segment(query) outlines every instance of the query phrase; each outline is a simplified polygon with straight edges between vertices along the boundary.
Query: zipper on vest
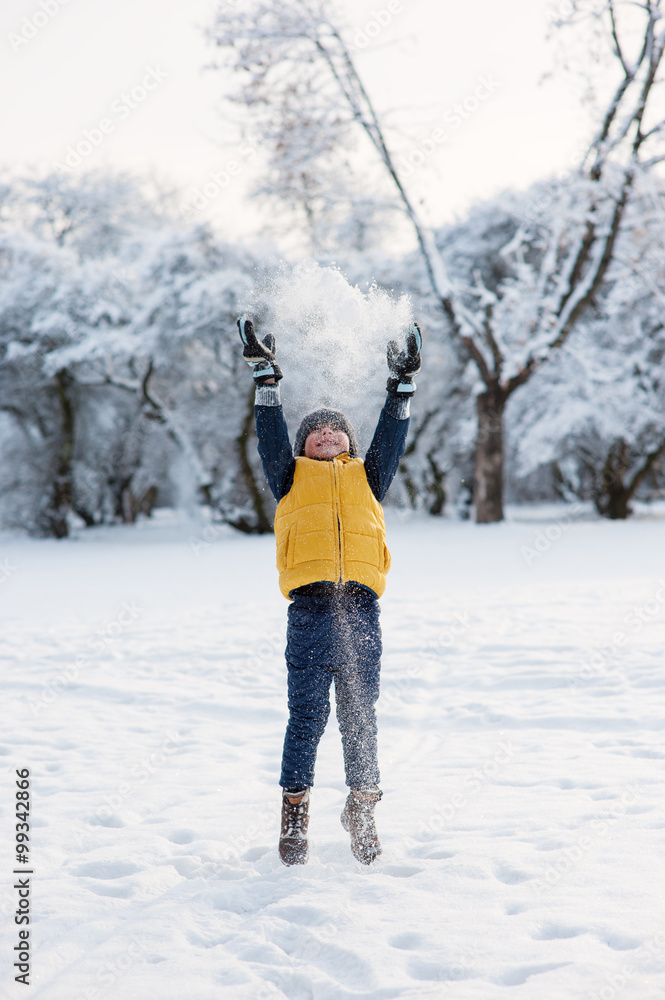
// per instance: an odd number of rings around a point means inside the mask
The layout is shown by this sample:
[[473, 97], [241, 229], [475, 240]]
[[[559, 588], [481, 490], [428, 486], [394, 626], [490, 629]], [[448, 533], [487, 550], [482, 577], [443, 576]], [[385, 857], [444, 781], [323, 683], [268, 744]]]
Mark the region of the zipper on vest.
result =
[[335, 511], [337, 527], [338, 559], [339, 570], [338, 572], [340, 585], [342, 582], [342, 556], [341, 533], [340, 510], [337, 471], [334, 457], [331, 462], [333, 474], [333, 488], [335, 503]]

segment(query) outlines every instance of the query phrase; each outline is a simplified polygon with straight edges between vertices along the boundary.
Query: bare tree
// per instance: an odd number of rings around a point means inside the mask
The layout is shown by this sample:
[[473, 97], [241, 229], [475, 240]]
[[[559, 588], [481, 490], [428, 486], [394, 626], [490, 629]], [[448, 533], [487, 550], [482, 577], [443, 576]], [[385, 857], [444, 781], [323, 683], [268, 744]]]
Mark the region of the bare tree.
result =
[[[636, 181], [662, 158], [658, 148], [665, 122], [656, 120], [652, 108], [665, 42], [661, 0], [647, 0], [640, 4], [612, 0], [571, 0], [572, 12], [558, 25], [562, 29], [591, 19], [603, 37], [619, 79], [579, 169], [547, 208], [548, 226], [527, 221], [500, 252], [514, 264], [508, 280], [494, 289], [480, 281], [465, 286], [451, 280], [436, 242], [407, 189], [388, 140], [386, 127], [365, 85], [333, 0], [255, 0], [219, 15], [210, 34], [241, 81], [230, 97], [248, 113], [250, 135], [268, 153], [268, 171], [258, 193], [273, 195], [288, 205], [303, 205], [309, 222], [339, 197], [339, 178], [350, 174], [349, 150], [360, 136], [372, 150], [393, 190], [394, 200], [414, 232], [431, 287], [456, 345], [474, 361], [482, 388], [476, 402], [478, 429], [475, 454], [474, 498], [478, 523], [494, 522], [503, 518], [504, 412], [509, 397], [529, 380], [541, 362], [563, 347], [580, 317], [594, 306], [615, 258], [617, 243]], [[528, 257], [535, 240], [539, 253]]]

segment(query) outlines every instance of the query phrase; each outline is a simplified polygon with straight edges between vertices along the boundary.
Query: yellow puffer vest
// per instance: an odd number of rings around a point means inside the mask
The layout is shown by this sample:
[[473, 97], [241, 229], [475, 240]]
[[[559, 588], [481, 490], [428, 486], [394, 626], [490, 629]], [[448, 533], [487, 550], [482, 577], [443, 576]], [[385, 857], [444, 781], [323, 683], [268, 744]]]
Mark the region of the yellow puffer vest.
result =
[[320, 460], [297, 457], [292, 488], [277, 506], [274, 525], [277, 545], [277, 566], [281, 591], [287, 599], [292, 589], [320, 581], [360, 583], [370, 588], [379, 597], [383, 594], [391, 559], [385, 540], [385, 525], [382, 507], [369, 488], [363, 461], [345, 453], [332, 460]]

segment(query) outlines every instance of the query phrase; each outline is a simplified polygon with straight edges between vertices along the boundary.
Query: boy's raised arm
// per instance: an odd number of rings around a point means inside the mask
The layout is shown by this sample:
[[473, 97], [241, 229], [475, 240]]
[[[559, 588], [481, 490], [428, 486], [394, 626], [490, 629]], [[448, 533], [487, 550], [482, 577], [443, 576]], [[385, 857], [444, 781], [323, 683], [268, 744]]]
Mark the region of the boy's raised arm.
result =
[[413, 323], [407, 335], [405, 350], [400, 351], [396, 342], [392, 341], [388, 344], [387, 357], [390, 374], [387, 385], [388, 396], [383, 408], [371, 443], [365, 458], [365, 469], [369, 486], [377, 500], [381, 502], [389, 489], [404, 453], [409, 424], [410, 399], [416, 388], [414, 380], [420, 369], [421, 363], [420, 352], [422, 344], [422, 335], [417, 324]]
[[257, 386], [255, 400], [255, 413], [258, 448], [264, 474], [273, 495], [278, 502], [288, 493], [293, 482], [295, 463], [281, 404], [279, 385]]
[[256, 336], [252, 321], [244, 316], [236, 321], [243, 344], [243, 357], [251, 368], [256, 389], [255, 402], [255, 413], [258, 447], [264, 474], [273, 495], [278, 502], [288, 492], [293, 482], [295, 463], [280, 400], [279, 381], [283, 376], [275, 358], [275, 340], [273, 334], [268, 334], [260, 342]]

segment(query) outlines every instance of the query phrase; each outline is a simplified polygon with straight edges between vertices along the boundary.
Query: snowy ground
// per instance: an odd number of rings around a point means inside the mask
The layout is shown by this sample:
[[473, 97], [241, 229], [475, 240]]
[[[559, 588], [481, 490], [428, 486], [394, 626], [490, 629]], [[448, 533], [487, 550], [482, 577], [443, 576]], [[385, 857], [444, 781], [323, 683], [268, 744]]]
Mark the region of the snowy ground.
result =
[[[169, 525], [90, 532], [63, 543], [0, 538], [3, 675], [2, 916], [0, 994], [55, 1000], [216, 1000], [434, 998], [534, 1000], [661, 1000], [665, 990], [663, 651], [665, 644], [665, 518], [645, 516], [627, 523], [597, 522], [559, 509], [491, 527], [448, 521], [388, 521], [394, 567], [382, 605], [385, 648], [379, 726], [384, 798], [376, 811], [385, 854], [368, 870], [354, 861], [338, 817], [345, 798], [339, 741], [333, 718], [321, 745], [311, 821], [311, 859], [307, 868], [285, 869], [276, 856], [279, 760], [285, 722], [284, 625], [286, 603], [277, 591], [272, 538], [256, 539]], [[32, 986], [13, 983], [13, 768], [30, 767], [33, 786]]]

